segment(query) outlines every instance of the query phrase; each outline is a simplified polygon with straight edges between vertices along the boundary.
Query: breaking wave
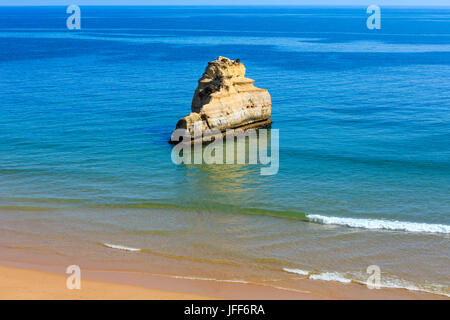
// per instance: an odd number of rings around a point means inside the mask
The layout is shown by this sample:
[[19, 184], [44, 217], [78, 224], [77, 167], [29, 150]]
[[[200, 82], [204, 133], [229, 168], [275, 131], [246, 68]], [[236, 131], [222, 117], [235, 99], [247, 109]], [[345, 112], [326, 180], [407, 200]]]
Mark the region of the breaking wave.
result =
[[435, 233], [450, 234], [450, 225], [421, 223], [401, 221], [394, 221], [375, 219], [361, 219], [355, 218], [335, 217], [312, 214], [308, 214], [307, 217], [311, 222], [317, 222], [325, 224], [340, 225], [357, 228], [372, 229], [378, 229], [402, 231], [425, 233]]

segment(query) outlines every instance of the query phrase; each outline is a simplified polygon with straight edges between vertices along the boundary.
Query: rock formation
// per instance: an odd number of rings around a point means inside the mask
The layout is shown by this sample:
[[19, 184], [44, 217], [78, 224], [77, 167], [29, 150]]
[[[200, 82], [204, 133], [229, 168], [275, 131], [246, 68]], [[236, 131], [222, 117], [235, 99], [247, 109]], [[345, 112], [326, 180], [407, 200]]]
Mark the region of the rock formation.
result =
[[[186, 129], [192, 137], [192, 141], [197, 138], [200, 131], [203, 137], [207, 136], [212, 132], [216, 132], [220, 131], [224, 134], [227, 129], [241, 129], [258, 128], [266, 126], [272, 122], [270, 118], [271, 114], [271, 98], [269, 92], [265, 89], [258, 88], [253, 85], [254, 80], [245, 77], [246, 69], [239, 59], [233, 60], [223, 57], [219, 57], [216, 61], [209, 62], [203, 75], [199, 80], [192, 102], [191, 113], [177, 122], [176, 129]], [[177, 143], [180, 141], [173, 141], [171, 138], [171, 143]]]

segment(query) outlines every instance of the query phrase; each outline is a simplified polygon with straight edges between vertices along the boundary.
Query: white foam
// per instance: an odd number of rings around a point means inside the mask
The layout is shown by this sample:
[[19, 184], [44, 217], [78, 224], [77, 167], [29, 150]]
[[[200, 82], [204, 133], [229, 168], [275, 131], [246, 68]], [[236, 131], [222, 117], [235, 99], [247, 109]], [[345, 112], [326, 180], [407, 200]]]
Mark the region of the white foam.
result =
[[[411, 282], [400, 279], [394, 278], [384, 278], [380, 284], [380, 288], [391, 289], [402, 289], [410, 291], [415, 291], [441, 295], [445, 296], [450, 297], [449, 291], [447, 286], [434, 284], [423, 285], [419, 286]], [[317, 274], [312, 274], [306, 271], [298, 269], [293, 269], [283, 268], [284, 271], [303, 275], [309, 275], [308, 279], [314, 280], [331, 281], [339, 282], [344, 283], [351, 283], [352, 281], [363, 285], [367, 285], [366, 281], [361, 279], [361, 277], [356, 275], [355, 274], [351, 276], [351, 280], [340, 273], [336, 272], [325, 272]]]
[[437, 294], [445, 296], [450, 297], [450, 295], [448, 292], [448, 287], [441, 285], [434, 284], [430, 285], [422, 286], [420, 287], [414, 284], [407, 281], [401, 280], [393, 280], [389, 279], [381, 282], [380, 287], [382, 288], [405, 289], [411, 291], [416, 291], [428, 293]]
[[[406, 280], [387, 278], [389, 279], [383, 279], [380, 284], [380, 288], [393, 289], [401, 289], [411, 291], [415, 291], [441, 295], [445, 296], [450, 297], [450, 295], [448, 291], [448, 287], [443, 285], [433, 284], [423, 285], [419, 286]], [[363, 285], [367, 285], [367, 283], [363, 281], [357, 281]]]
[[334, 272], [324, 272], [326, 273], [314, 274], [310, 275], [309, 278], [309, 279], [316, 280], [331, 281], [335, 281], [345, 283], [349, 283], [352, 281], [351, 280], [344, 277], [338, 273]]
[[301, 275], [307, 275], [310, 273], [307, 271], [299, 269], [295, 269], [283, 268], [284, 271], [291, 273], [293, 273]]
[[375, 229], [396, 230], [401, 231], [425, 233], [437, 233], [450, 234], [450, 225], [438, 224], [432, 224], [411, 222], [382, 220], [376, 219], [363, 219], [339, 217], [317, 215], [315, 214], [311, 214], [306, 217], [312, 221], [317, 221], [326, 224], [341, 225], [358, 228]]
[[104, 246], [115, 249], [128, 251], [137, 252], [142, 250], [138, 248], [127, 247], [119, 245], [110, 244], [106, 243], [103, 243]]
[[169, 276], [176, 279], [179, 279], [194, 280], [207, 281], [223, 282], [230, 283], [237, 283], [248, 284], [249, 282], [242, 280], [234, 280], [222, 279], [208, 278], [189, 276]]

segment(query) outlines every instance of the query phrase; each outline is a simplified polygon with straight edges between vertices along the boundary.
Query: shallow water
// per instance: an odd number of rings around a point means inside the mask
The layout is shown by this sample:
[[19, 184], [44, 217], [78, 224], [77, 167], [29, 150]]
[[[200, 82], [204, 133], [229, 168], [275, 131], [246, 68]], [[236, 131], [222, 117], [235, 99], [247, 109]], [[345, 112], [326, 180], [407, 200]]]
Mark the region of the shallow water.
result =
[[[54, 253], [94, 264], [148, 271], [167, 271], [188, 276], [261, 281], [290, 279], [293, 270], [327, 274], [321, 278], [366, 280], [368, 265], [379, 265], [385, 283], [449, 293], [450, 161], [450, 9], [383, 9], [381, 31], [366, 30], [364, 8], [254, 8], [82, 7], [82, 31], [65, 30], [66, 8], [4, 8], [0, 9], [0, 168], [0, 204], [1, 238], [5, 246], [31, 251], [49, 247]], [[280, 129], [280, 165], [278, 175], [260, 176], [260, 165], [199, 165], [177, 166], [171, 162], [168, 138], [178, 119], [188, 113], [195, 88], [207, 62], [220, 55], [240, 59], [247, 66], [247, 75], [272, 94], [274, 129]], [[129, 252], [104, 246], [103, 243], [143, 249], [139, 252]]]

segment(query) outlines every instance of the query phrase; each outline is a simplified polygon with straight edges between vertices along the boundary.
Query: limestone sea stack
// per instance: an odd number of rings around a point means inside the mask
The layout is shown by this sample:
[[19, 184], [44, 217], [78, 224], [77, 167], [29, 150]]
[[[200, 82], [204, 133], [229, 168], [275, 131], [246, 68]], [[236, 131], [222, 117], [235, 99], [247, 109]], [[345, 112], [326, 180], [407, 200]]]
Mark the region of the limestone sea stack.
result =
[[[230, 129], [240, 129], [259, 128], [267, 126], [271, 123], [271, 97], [268, 91], [254, 86], [254, 80], [245, 77], [246, 69], [239, 59], [233, 60], [220, 56], [214, 61], [209, 62], [203, 75], [198, 82], [198, 86], [194, 94], [191, 107], [191, 113], [178, 121], [175, 129], [185, 129], [191, 135], [191, 141], [182, 142], [190, 142], [201, 138], [203, 142], [210, 140], [211, 133], [221, 132], [223, 134]], [[179, 143], [173, 134], [170, 143]], [[198, 132], [202, 132], [199, 138]]]

